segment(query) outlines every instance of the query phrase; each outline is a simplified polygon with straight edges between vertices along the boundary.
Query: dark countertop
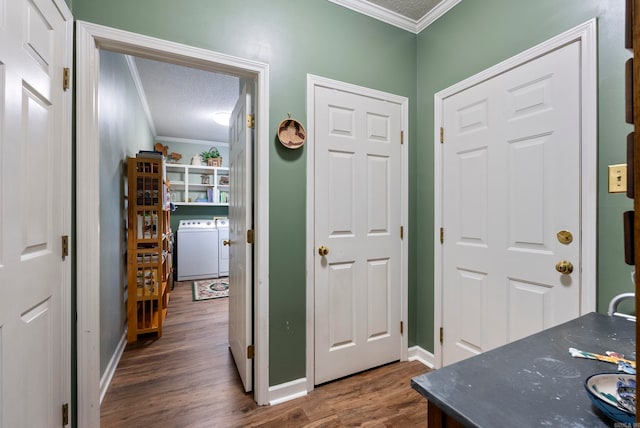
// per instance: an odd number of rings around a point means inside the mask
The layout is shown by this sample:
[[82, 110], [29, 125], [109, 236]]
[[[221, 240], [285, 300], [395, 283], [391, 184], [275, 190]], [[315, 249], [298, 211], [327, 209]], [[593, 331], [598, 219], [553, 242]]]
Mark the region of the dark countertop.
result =
[[569, 347], [604, 355], [606, 351], [615, 351], [624, 354], [627, 358], [635, 360], [635, 323], [618, 317], [612, 317], [596, 313], [590, 313], [579, 318], [465, 360], [414, 378], [411, 382], [413, 388], [448, 415], [468, 427], [521, 427], [538, 426], [577, 427], [611, 427], [614, 423], [593, 406], [584, 387], [584, 380], [592, 374], [606, 372], [614, 373], [618, 370], [614, 364], [593, 360], [570, 357]]

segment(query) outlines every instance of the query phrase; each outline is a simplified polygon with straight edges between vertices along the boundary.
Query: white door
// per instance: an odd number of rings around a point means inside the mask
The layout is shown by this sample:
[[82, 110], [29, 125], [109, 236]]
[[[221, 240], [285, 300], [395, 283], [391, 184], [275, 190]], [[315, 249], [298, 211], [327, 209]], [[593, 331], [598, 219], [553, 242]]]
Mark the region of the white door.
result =
[[70, 228], [70, 97], [70, 91], [63, 92], [63, 67], [70, 67], [71, 27], [51, 0], [0, 0], [0, 427], [59, 427], [62, 422], [62, 405], [69, 401], [70, 375], [70, 346], [69, 257], [63, 260], [61, 249], [61, 238]]
[[[315, 184], [315, 375], [315, 384], [321, 383], [400, 359], [401, 353], [400, 319], [401, 271], [401, 241], [400, 237], [401, 215], [401, 108], [399, 104], [363, 95], [317, 86], [314, 95], [315, 163]], [[321, 256], [320, 248], [329, 252]]]
[[[580, 316], [581, 275], [580, 242], [581, 223], [580, 204], [580, 46], [577, 42], [547, 54], [444, 100], [443, 111], [444, 130], [443, 161], [443, 221], [444, 233], [443, 256], [443, 364], [449, 364]], [[560, 273], [555, 265], [563, 260], [573, 265], [573, 273]], [[558, 232], [571, 234], [572, 242], [564, 242]]]
[[252, 328], [253, 272], [252, 244], [247, 242], [247, 232], [252, 229], [253, 222], [252, 201], [252, 168], [253, 130], [247, 127], [247, 116], [251, 111], [251, 96], [245, 84], [232, 114], [230, 122], [230, 167], [229, 234], [230, 245], [229, 250], [229, 339], [231, 351], [246, 392], [251, 391], [253, 387], [252, 359], [248, 357], [248, 346], [253, 344]]

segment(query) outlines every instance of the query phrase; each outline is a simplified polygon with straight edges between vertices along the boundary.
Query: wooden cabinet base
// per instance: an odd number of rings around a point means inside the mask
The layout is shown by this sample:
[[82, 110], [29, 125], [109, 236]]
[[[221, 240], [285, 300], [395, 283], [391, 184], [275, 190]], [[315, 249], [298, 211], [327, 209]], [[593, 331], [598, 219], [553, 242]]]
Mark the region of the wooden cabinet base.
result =
[[464, 426], [456, 420], [450, 417], [445, 413], [436, 405], [429, 401], [428, 400], [428, 405], [427, 418], [428, 422], [427, 426], [430, 428], [461, 428]]

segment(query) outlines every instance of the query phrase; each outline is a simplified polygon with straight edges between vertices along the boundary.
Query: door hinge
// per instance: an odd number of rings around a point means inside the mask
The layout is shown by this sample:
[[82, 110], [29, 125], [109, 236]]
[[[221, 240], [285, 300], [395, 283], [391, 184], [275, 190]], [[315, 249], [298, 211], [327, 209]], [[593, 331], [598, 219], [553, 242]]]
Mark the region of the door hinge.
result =
[[255, 350], [253, 345], [248, 345], [247, 350], [247, 359], [253, 359], [255, 354]]
[[248, 114], [247, 117], [247, 128], [253, 129], [255, 126], [255, 119], [253, 114]]
[[400, 321], [400, 333], [402, 336], [403, 332], [403, 321]]
[[247, 243], [250, 244], [254, 244], [254, 231], [253, 229], [249, 229], [248, 231], [247, 229]]
[[404, 232], [403, 230], [403, 226], [401, 226], [400, 229], [400, 238], [402, 241]]
[[68, 235], [63, 235], [61, 238], [61, 251], [62, 259], [64, 260], [66, 256], [70, 255], [69, 254], [69, 250]]
[[68, 67], [64, 67], [63, 70], [63, 90], [66, 91], [70, 88], [70, 68]]
[[439, 332], [439, 340], [442, 345], [443, 342], [443, 327], [440, 327]]
[[441, 226], [440, 231], [440, 241], [442, 245], [444, 241], [444, 230]]
[[444, 128], [442, 127], [440, 127], [440, 142], [441, 144], [444, 143]]
[[65, 426], [69, 424], [69, 408], [68, 403], [66, 403], [62, 405], [62, 422], [63, 426]]
[[400, 136], [400, 138], [401, 146], [404, 142], [404, 131], [401, 131]]

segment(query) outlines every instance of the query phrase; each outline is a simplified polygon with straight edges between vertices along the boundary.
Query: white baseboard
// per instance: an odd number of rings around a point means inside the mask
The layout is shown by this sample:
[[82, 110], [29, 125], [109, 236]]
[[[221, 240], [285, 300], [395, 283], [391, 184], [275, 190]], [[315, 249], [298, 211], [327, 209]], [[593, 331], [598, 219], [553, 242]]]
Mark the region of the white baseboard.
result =
[[408, 349], [408, 360], [413, 361], [418, 360], [426, 366], [432, 369], [435, 367], [435, 358], [433, 354], [429, 352], [418, 346], [414, 346]]
[[306, 385], [307, 381], [305, 377], [274, 386], [269, 387], [269, 404], [274, 405], [305, 396], [307, 393]]
[[108, 390], [110, 384], [114, 375], [127, 343], [127, 330], [125, 327], [125, 330], [118, 345], [115, 350], [103, 375], [100, 380], [100, 404], [101, 404]]
[[[269, 405], [275, 405], [280, 404], [291, 400], [305, 396], [308, 392], [306, 388], [307, 380], [306, 378], [302, 378], [274, 386], [269, 387]], [[434, 368], [435, 364], [434, 355], [418, 346], [415, 346], [408, 349], [408, 360], [413, 361], [417, 360], [429, 368]]]

